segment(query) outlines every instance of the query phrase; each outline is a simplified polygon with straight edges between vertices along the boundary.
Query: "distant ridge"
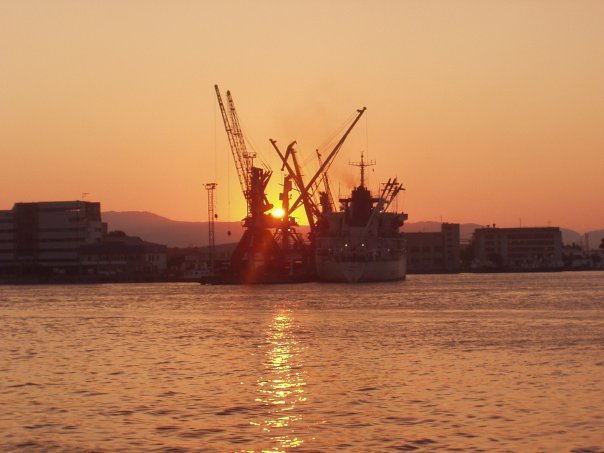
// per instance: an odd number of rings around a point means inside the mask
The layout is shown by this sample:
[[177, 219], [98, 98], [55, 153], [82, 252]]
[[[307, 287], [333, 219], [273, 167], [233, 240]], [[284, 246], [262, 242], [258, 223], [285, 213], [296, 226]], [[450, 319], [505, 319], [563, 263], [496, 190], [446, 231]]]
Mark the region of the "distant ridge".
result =
[[[108, 211], [102, 213], [103, 221], [107, 223], [109, 231], [116, 230], [124, 230], [128, 235], [138, 236], [145, 240], [167, 245], [171, 247], [205, 246], [208, 242], [208, 227], [207, 222], [197, 222], [175, 221], [150, 212], [142, 211]], [[215, 238], [217, 244], [235, 242], [239, 240], [244, 230], [240, 222], [215, 222]], [[440, 222], [434, 221], [407, 222], [402, 229], [406, 232], [440, 232]], [[573, 243], [580, 244], [584, 242], [584, 235], [569, 229], [561, 228], [564, 243], [569, 244]], [[460, 224], [460, 233], [462, 241], [469, 240], [474, 230], [483, 226], [473, 223]], [[604, 229], [587, 232], [591, 248], [597, 248], [604, 235]], [[299, 231], [304, 234], [308, 232], [308, 227], [300, 227]]]
[[[197, 222], [175, 221], [150, 212], [130, 211], [118, 212], [114, 211], [102, 212], [102, 220], [108, 224], [109, 231], [120, 230], [124, 231], [129, 235], [138, 236], [148, 241], [167, 245], [173, 247], [204, 246], [208, 244], [208, 227], [207, 222]], [[238, 241], [243, 233], [243, 228], [240, 222], [215, 222], [215, 239], [217, 244]]]

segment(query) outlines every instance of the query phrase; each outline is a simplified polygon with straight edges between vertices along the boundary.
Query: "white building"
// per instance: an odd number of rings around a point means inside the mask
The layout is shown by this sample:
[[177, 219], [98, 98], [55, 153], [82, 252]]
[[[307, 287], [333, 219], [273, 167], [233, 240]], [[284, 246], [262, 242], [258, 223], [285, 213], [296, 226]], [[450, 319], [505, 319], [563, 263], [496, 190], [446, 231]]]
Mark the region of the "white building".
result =
[[472, 268], [479, 270], [484, 269], [517, 270], [555, 270], [563, 268], [562, 255], [562, 238], [560, 229], [556, 227], [499, 228], [492, 227], [476, 229], [473, 236], [475, 251], [475, 257]]
[[0, 211], [0, 268], [21, 269], [29, 273], [34, 269], [45, 268], [63, 272], [72, 270], [79, 265], [79, 246], [100, 242], [106, 233], [107, 225], [101, 221], [100, 202], [64, 201], [62, 202], [48, 202], [16, 203], [11, 210]]

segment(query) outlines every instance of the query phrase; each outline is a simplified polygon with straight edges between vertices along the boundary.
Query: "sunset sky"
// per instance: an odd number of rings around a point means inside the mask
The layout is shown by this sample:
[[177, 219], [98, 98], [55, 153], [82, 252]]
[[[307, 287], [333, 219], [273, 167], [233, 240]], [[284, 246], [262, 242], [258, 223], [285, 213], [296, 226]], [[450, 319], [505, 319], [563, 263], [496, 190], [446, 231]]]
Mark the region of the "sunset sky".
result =
[[0, 0], [0, 209], [10, 209], [14, 202], [82, 199], [101, 202], [103, 211], [148, 211], [177, 220], [207, 220], [205, 183], [217, 181], [218, 220], [239, 220], [246, 212], [214, 93], [214, 84], [232, 92], [242, 124], [255, 149], [274, 170], [269, 197], [276, 202], [282, 172], [268, 138], [276, 139], [283, 149], [294, 139], [309, 176], [316, 167], [314, 148], [323, 149], [359, 107], [367, 106], [367, 113], [352, 133], [330, 174], [333, 191], [346, 194], [357, 180], [357, 169], [348, 165], [364, 152], [377, 163], [368, 181], [371, 188], [395, 175], [408, 189], [398, 205], [409, 213], [409, 221], [437, 220], [510, 226], [557, 225], [583, 231], [604, 227], [604, 1], [357, 1], [353, 0], [309, 1], [18, 1]]

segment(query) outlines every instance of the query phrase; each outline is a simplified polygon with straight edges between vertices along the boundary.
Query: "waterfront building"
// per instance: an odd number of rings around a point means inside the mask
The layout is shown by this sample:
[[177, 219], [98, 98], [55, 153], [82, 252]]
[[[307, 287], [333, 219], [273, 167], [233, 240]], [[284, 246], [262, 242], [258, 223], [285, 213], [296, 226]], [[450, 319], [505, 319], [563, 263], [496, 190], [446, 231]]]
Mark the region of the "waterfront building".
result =
[[562, 253], [562, 235], [559, 227], [532, 227], [504, 228], [488, 227], [476, 229], [473, 236], [475, 257], [472, 266], [474, 270], [510, 270], [514, 271], [529, 270], [557, 270], [563, 268]]
[[198, 281], [203, 277], [210, 276], [213, 264], [214, 270], [221, 270], [228, 269], [232, 255], [237, 246], [237, 243], [228, 243], [214, 245], [213, 251], [209, 246], [180, 249], [177, 248], [168, 250], [168, 259], [170, 263], [170, 272], [175, 278], [188, 281]]
[[604, 269], [604, 249], [594, 250], [586, 250], [576, 244], [564, 245], [562, 251], [562, 260], [564, 264], [564, 268], [568, 270], [600, 270]]
[[14, 222], [11, 210], [0, 210], [0, 273], [13, 263], [14, 259]]
[[79, 272], [79, 249], [82, 245], [100, 242], [106, 233], [107, 225], [101, 221], [100, 202], [74, 201], [15, 203], [11, 210], [0, 211], [0, 271], [7, 274], [14, 273], [24, 274], [55, 273], [60, 274]]
[[460, 271], [460, 225], [451, 223], [442, 223], [440, 232], [414, 232], [406, 233], [407, 243], [407, 254], [408, 260], [407, 267], [409, 273], [455, 273]]
[[162, 276], [167, 269], [167, 246], [145, 241], [138, 237], [128, 236], [120, 231], [109, 233], [101, 242], [80, 246], [80, 263], [83, 271], [87, 276], [94, 275], [119, 279], [141, 279], [156, 278]]

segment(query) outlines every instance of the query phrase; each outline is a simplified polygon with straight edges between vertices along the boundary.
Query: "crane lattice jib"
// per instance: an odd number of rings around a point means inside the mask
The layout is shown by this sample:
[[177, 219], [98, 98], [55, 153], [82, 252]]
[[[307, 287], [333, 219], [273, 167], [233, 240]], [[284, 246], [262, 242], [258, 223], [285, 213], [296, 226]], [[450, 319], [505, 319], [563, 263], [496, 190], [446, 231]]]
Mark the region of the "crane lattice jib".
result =
[[[242, 134], [237, 123], [238, 135], [234, 130], [231, 120], [230, 120], [221, 97], [218, 85], [215, 85], [215, 89], [225, 129], [233, 157], [242, 191], [248, 206], [248, 213], [249, 215], [250, 203], [249, 205], [250, 195], [250, 172], [244, 153], [245, 147], [244, 145], [242, 150], [237, 136]], [[229, 100], [229, 107], [234, 113], [234, 104], [231, 108], [232, 100], [228, 91], [227, 93]], [[235, 119], [237, 118], [235, 113]]]
[[251, 183], [250, 179], [251, 175], [251, 170], [253, 166], [253, 160], [256, 156], [256, 152], [248, 152], [247, 149], [244, 136], [239, 123], [238, 117], [230, 91], [227, 91], [226, 95], [229, 109], [230, 121], [234, 142], [236, 145], [238, 154], [242, 160], [243, 166], [245, 170], [246, 180], [248, 191], [251, 190]]

